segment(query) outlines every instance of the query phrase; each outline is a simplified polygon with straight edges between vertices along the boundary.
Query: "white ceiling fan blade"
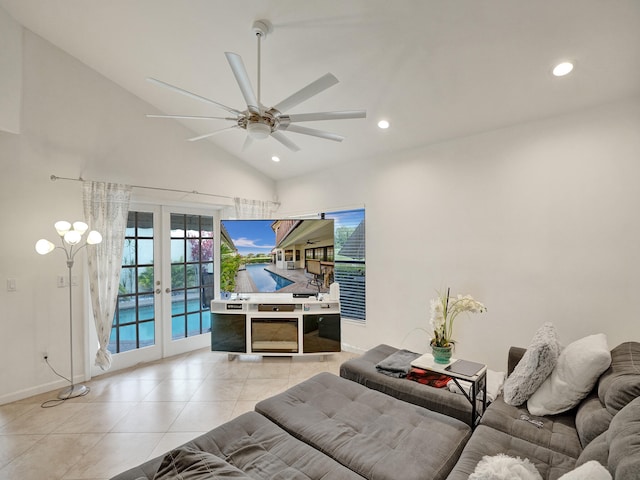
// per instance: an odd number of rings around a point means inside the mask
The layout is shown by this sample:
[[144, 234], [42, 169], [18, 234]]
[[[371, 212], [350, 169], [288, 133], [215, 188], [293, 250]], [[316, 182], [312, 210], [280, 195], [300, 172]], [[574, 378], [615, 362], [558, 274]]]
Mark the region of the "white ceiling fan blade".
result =
[[330, 73], [328, 73], [308, 85], [285, 99], [272, 108], [280, 112], [285, 112], [312, 97], [332, 86], [339, 83], [338, 79]]
[[233, 126], [228, 127], [215, 131], [214, 132], [187, 139], [189, 141], [196, 141], [210, 137], [218, 134], [238, 127], [237, 125], [233, 125]]
[[290, 124], [285, 127], [286, 131], [308, 135], [317, 137], [338, 142], [342, 142], [345, 137], [337, 134], [332, 133], [310, 128], [297, 125], [293, 124]]
[[238, 115], [242, 112], [205, 97], [196, 94], [154, 78], [148, 76], [147, 81], [155, 84], [169, 89], [182, 94], [189, 97], [215, 105], [227, 111], [236, 115]]
[[250, 146], [253, 142], [253, 140], [251, 136], [247, 134], [244, 141], [241, 151], [245, 151], [246, 149], [250, 147]]
[[225, 54], [247, 105], [249, 111], [260, 114], [259, 104], [248, 76], [245, 66], [241, 57], [235, 53], [229, 52], [225, 52]]
[[345, 110], [340, 112], [326, 112], [304, 113], [293, 113], [289, 115], [281, 115], [280, 118], [288, 118], [291, 123], [300, 122], [313, 122], [321, 120], [344, 120], [352, 118], [367, 118], [367, 110]]
[[157, 118], [180, 119], [188, 119], [209, 120], [216, 119], [236, 121], [236, 118], [228, 117], [221, 117], [199, 116], [175, 115], [146, 114], [146, 118]]
[[294, 152], [300, 151], [300, 148], [293, 142], [280, 132], [279, 131], [275, 131], [271, 133], [271, 137], [272, 137], [290, 150]]

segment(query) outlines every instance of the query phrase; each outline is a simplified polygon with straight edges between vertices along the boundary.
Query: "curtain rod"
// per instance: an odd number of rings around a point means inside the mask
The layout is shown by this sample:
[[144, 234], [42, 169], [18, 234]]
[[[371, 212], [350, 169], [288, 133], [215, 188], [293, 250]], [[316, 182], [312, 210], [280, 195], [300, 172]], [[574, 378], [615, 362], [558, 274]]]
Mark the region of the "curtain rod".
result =
[[[158, 187], [154, 187], [138, 185], [129, 185], [133, 188], [145, 189], [178, 193], [191, 194], [213, 197], [225, 198], [234, 200], [234, 197], [223, 195], [199, 192], [195, 190], [191, 191]], [[62, 177], [54, 175], [50, 176], [51, 181], [61, 180], [78, 181], [84, 182], [86, 180], [81, 177], [77, 178]]]

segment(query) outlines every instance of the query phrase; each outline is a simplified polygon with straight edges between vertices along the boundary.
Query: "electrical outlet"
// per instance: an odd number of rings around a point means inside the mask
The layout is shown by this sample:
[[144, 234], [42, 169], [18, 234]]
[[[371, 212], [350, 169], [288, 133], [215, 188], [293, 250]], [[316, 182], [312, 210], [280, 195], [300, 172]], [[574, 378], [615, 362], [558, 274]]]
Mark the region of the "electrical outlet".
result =
[[66, 286], [66, 282], [65, 277], [64, 275], [58, 275], [56, 280], [56, 284], [58, 288], [63, 288]]
[[17, 290], [16, 279], [14, 278], [10, 278], [8, 279], [7, 280], [7, 292], [14, 292]]

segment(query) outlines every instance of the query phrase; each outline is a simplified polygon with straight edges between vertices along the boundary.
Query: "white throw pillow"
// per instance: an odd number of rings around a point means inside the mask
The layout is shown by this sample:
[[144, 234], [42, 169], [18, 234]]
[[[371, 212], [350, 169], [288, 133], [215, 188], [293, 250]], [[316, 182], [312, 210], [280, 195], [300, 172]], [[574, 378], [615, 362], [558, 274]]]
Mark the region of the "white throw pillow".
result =
[[612, 480], [612, 476], [606, 468], [602, 466], [599, 462], [592, 460], [569, 472], [561, 476], [558, 480]]
[[508, 456], [504, 454], [498, 454], [494, 456], [484, 456], [477, 465], [474, 471], [468, 478], [468, 480], [542, 480], [542, 477], [533, 464], [527, 459], [516, 458]]
[[503, 385], [504, 402], [510, 405], [517, 406], [524, 404], [530, 397], [548, 377], [554, 369], [560, 354], [561, 348], [557, 338], [556, 330], [552, 323], [547, 322], [538, 329], [522, 357]]
[[602, 373], [610, 366], [611, 358], [605, 334], [595, 334], [580, 339], [570, 344], [561, 352], [556, 366], [551, 374], [528, 400], [527, 407], [530, 413], [537, 416], [558, 414], [571, 409], [587, 396]]

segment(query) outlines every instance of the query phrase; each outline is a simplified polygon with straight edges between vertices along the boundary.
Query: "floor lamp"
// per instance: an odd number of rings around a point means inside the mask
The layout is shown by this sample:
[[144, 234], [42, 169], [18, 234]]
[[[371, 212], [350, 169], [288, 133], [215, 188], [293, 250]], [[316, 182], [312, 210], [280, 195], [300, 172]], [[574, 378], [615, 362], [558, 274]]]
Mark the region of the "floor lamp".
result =
[[36, 244], [35, 248], [37, 252], [42, 255], [46, 255], [56, 249], [61, 249], [65, 252], [68, 271], [69, 305], [70, 347], [70, 367], [71, 373], [69, 381], [72, 384], [58, 393], [58, 398], [66, 399], [85, 395], [90, 391], [85, 385], [74, 385], [73, 346], [73, 323], [72, 280], [72, 270], [74, 263], [74, 259], [77, 253], [88, 245], [93, 245], [101, 243], [102, 237], [100, 233], [94, 230], [90, 231], [83, 242], [84, 233], [88, 230], [88, 225], [83, 222], [75, 222], [72, 224], [66, 221], [57, 221], [54, 226], [61, 240], [61, 246], [56, 247], [53, 243], [45, 239], [40, 239]]

